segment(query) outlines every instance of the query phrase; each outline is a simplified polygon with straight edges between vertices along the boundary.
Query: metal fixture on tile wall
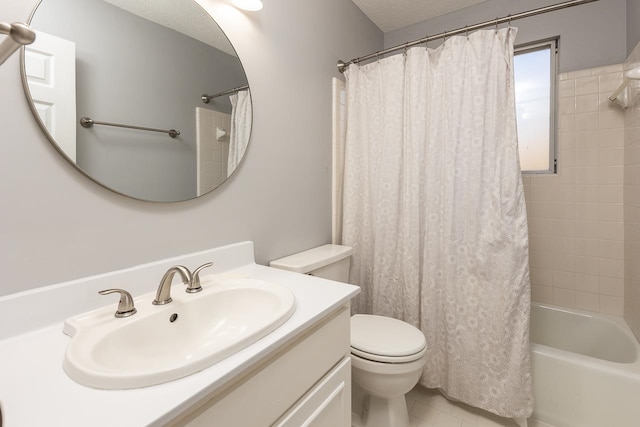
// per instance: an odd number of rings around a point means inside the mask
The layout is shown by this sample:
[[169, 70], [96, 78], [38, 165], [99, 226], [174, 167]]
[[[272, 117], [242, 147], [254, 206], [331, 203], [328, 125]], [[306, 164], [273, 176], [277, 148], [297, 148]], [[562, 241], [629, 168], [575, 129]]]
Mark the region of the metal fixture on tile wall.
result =
[[0, 21], [0, 34], [7, 35], [8, 37], [0, 43], [0, 66], [17, 50], [24, 45], [28, 45], [34, 42], [36, 37], [35, 33], [28, 25], [21, 23], [8, 23]]
[[219, 141], [223, 141], [226, 135], [227, 135], [227, 131], [225, 129], [217, 127], [216, 130], [216, 140]]
[[629, 93], [628, 89], [631, 81], [636, 81], [640, 80], [640, 66], [630, 70], [625, 73], [623, 80], [621, 84], [616, 90], [608, 99], [610, 102], [615, 103], [619, 105], [623, 108], [627, 108], [630, 103], [629, 97]]

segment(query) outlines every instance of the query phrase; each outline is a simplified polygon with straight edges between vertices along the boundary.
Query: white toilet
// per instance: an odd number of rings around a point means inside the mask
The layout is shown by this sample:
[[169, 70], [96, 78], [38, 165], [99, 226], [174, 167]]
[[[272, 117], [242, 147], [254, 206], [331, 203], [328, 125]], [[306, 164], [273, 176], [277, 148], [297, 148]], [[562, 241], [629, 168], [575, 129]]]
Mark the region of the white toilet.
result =
[[[420, 330], [400, 320], [382, 316], [358, 314], [351, 317], [351, 341], [352, 379], [365, 393], [368, 409], [363, 412], [362, 425], [366, 427], [409, 427], [409, 422], [405, 394], [415, 386], [419, 379], [426, 361], [426, 339]], [[328, 244], [273, 261], [269, 266], [328, 279], [348, 283], [349, 277], [350, 258], [353, 251], [351, 247]]]

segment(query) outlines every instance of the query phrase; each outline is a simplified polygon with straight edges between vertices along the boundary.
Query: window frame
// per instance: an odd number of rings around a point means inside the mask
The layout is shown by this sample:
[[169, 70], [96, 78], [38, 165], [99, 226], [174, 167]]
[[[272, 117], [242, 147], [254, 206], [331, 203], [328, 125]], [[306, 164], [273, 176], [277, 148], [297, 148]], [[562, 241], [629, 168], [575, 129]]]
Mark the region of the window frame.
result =
[[549, 161], [548, 168], [544, 170], [521, 170], [523, 174], [537, 175], [538, 174], [557, 174], [557, 120], [556, 115], [558, 90], [557, 92], [558, 69], [558, 55], [559, 37], [550, 38], [522, 44], [514, 46], [514, 57], [520, 54], [524, 54], [541, 50], [549, 49], [550, 53], [550, 92], [549, 153]]

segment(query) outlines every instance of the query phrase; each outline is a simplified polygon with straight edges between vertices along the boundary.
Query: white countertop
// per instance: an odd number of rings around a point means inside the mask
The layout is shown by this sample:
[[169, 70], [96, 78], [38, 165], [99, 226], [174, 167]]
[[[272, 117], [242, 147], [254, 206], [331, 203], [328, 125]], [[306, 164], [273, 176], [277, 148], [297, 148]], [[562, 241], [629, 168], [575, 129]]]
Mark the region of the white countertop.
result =
[[[183, 413], [199, 400], [229, 383], [240, 373], [306, 330], [313, 324], [348, 301], [360, 291], [358, 287], [258, 265], [252, 262], [248, 264], [216, 274], [240, 275], [275, 282], [287, 287], [296, 295], [296, 312], [282, 326], [250, 346], [202, 371], [184, 378], [155, 386], [125, 390], [99, 390], [80, 385], [69, 378], [62, 369], [62, 361], [70, 338], [62, 333], [63, 319], [33, 330], [7, 337], [7, 323], [2, 325], [6, 336], [0, 342], [0, 403], [5, 427], [70, 426], [161, 426]], [[12, 298], [0, 298], [0, 310], [10, 302]], [[21, 297], [20, 306], [28, 305], [30, 294]], [[0, 323], [10, 321], [6, 315], [0, 315]], [[201, 252], [197, 258], [184, 258], [192, 261], [203, 257]], [[163, 266], [177, 259], [157, 263]], [[30, 299], [41, 302], [41, 295]], [[108, 305], [114, 301], [103, 301]], [[174, 286], [173, 293], [179, 290]], [[50, 304], [56, 304], [55, 298]]]

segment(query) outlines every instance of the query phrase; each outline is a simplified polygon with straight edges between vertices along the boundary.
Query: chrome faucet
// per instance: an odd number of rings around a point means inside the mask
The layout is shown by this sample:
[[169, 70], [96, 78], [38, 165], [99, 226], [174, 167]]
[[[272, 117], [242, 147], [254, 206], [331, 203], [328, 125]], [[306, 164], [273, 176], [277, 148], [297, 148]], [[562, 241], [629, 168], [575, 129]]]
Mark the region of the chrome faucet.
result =
[[153, 302], [153, 305], [162, 305], [170, 303], [173, 300], [170, 296], [170, 291], [173, 278], [176, 273], [180, 274], [183, 280], [183, 284], [190, 285], [192, 281], [192, 276], [190, 271], [186, 267], [179, 265], [169, 268], [164, 275], [161, 281], [157, 291], [156, 297]]

